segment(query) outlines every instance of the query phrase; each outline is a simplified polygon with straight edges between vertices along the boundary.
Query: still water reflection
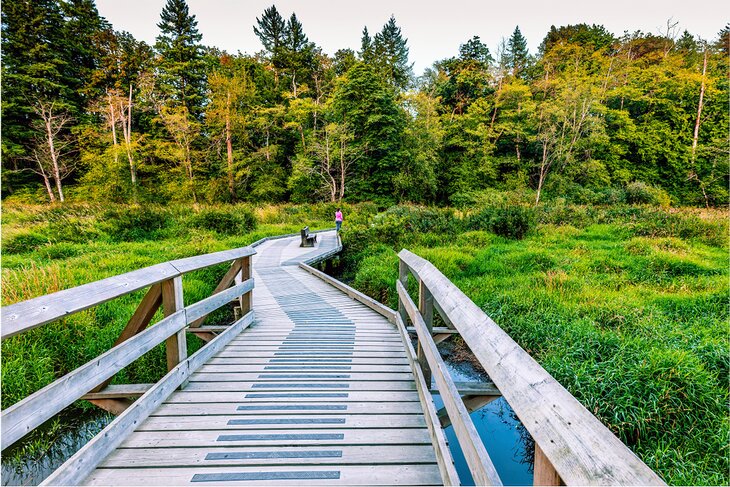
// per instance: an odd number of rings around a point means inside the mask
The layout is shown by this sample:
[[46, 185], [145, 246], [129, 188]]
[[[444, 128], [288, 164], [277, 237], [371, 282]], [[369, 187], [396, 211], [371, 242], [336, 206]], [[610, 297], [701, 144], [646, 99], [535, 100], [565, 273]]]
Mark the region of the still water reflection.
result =
[[[504, 485], [532, 485], [533, 479], [532, 465], [533, 457], [533, 442], [518, 420], [508, 403], [502, 397], [469, 414]], [[463, 485], [475, 485], [451, 425], [445, 431], [458, 473]], [[445, 361], [454, 382], [483, 381], [483, 377], [467, 363], [455, 364]], [[443, 404], [440, 396], [434, 394], [434, 401], [439, 409]]]
[[26, 447], [25, 454], [11, 451], [2, 457], [2, 466], [1, 475], [2, 485], [37, 485], [41, 482], [113, 420], [113, 416], [102, 412], [71, 417], [61, 417], [62, 425], [62, 432], [48, 450], [35, 453], [27, 453], [30, 449]]

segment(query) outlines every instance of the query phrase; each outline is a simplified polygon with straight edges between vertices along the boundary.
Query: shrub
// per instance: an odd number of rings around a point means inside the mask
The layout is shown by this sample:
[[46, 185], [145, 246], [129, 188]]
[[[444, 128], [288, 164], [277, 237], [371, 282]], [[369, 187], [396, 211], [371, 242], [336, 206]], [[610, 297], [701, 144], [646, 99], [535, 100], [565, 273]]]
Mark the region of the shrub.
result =
[[138, 241], [154, 239], [161, 230], [169, 225], [169, 219], [170, 215], [165, 211], [151, 207], [133, 206], [128, 207], [121, 207], [115, 208], [105, 211], [102, 217], [105, 222], [106, 231], [114, 241]]
[[64, 242], [44, 246], [39, 249], [39, 253], [45, 257], [53, 260], [70, 258], [80, 254], [79, 250], [74, 244]]
[[224, 210], [211, 208], [202, 210], [191, 218], [190, 225], [212, 231], [224, 235], [233, 235], [250, 232], [255, 229], [257, 222], [253, 212], [243, 207], [236, 207], [232, 210]]
[[661, 189], [650, 186], [640, 181], [634, 181], [636, 182], [629, 183], [626, 188], [626, 202], [634, 204], [647, 204], [658, 205], [664, 207], [670, 206], [671, 200], [667, 192]]
[[476, 214], [470, 216], [468, 222], [469, 228], [475, 230], [487, 230], [504, 237], [514, 239], [522, 239], [534, 225], [534, 213], [532, 209], [526, 207], [513, 205], [504, 207], [484, 208]]
[[2, 240], [2, 251], [8, 254], [18, 254], [30, 252], [44, 245], [49, 243], [49, 238], [37, 232], [29, 231], [24, 231]]

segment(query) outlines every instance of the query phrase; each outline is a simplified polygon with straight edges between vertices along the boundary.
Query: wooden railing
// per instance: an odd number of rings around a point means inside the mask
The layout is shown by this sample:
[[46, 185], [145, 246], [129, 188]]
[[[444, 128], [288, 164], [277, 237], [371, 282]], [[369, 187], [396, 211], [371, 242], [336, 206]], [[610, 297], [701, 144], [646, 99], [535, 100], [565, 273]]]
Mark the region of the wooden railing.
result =
[[[10, 407], [2, 411], [1, 450], [6, 448], [80, 398], [84, 398], [117, 414], [125, 412], [124, 427], [128, 428], [139, 421], [145, 411], [151, 411], [150, 405], [164, 399], [162, 392], [172, 390], [185, 384], [186, 378], [212, 354], [253, 321], [251, 294], [253, 287], [251, 257], [256, 251], [251, 246], [236, 249], [170, 261], [4, 307], [0, 310], [2, 340], [144, 288], [149, 289], [114, 345], [110, 350]], [[157, 384], [106, 387], [116, 373], [164, 341], [166, 345], [168, 375]], [[182, 276], [186, 273], [231, 261], [231, 266], [210, 297], [185, 307], [183, 303]], [[229, 327], [202, 327], [207, 314], [237, 299], [242, 317]], [[186, 330], [209, 342], [191, 357], [187, 357]], [[147, 407], [137, 407], [134, 412], [124, 410], [131, 404], [129, 397], [142, 396], [134, 405], [147, 403]], [[164, 319], [147, 328], [159, 307], [163, 308]]]
[[[432, 338], [433, 314], [434, 307], [448, 327], [458, 332], [535, 441], [534, 485], [664, 485], [663, 481], [460, 290], [428, 261], [406, 250], [399, 252], [399, 279], [397, 285], [399, 300], [397, 319], [399, 326], [403, 327], [408, 318], [413, 324], [418, 337], [418, 360], [427, 383], [434, 378], [457, 437], [477, 485], [501, 484], [499, 478], [469, 417], [467, 408], [450, 378]], [[419, 305], [415, 305], [406, 290], [409, 272], [417, 280], [419, 292]], [[453, 481], [444, 475], [445, 483]]]

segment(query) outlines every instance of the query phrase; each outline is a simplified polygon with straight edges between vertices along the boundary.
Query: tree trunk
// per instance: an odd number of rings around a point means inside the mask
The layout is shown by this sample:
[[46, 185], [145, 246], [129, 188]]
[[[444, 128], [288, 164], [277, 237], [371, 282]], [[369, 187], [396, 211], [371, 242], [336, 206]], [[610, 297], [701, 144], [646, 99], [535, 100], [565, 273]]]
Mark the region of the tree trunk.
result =
[[113, 139], [113, 153], [115, 168], [115, 172], [118, 165], [118, 158], [119, 154], [118, 149], [118, 144], [116, 130], [116, 118], [114, 109], [114, 105], [110, 94], [108, 92], [108, 98], [110, 119], [110, 123]]
[[58, 156], [55, 149], [53, 137], [52, 115], [49, 111], [48, 117], [45, 122], [45, 124], [50, 155], [52, 162], [53, 175], [58, 193], [60, 202], [64, 202], [65, 200], [61, 183], [61, 177], [58, 159]]
[[547, 143], [543, 141], [543, 152], [541, 165], [540, 170], [538, 185], [536, 197], [535, 206], [539, 204], [542, 188], [550, 165], [547, 156]]
[[701, 83], [696, 122], [694, 129], [692, 146], [691, 151], [691, 162], [694, 167], [696, 156], [696, 148], [697, 150], [699, 132], [701, 121], [701, 117], [703, 106], [703, 102], [706, 85], [705, 81], [707, 66], [707, 49], [705, 48], [703, 64], [702, 78]]
[[135, 201], [136, 199], [136, 187], [137, 179], [136, 168], [132, 154], [131, 143], [131, 130], [132, 108], [132, 84], [130, 83], [127, 111], [126, 120], [123, 120], [123, 126], [125, 143], [125, 147], [130, 168], [130, 175], [135, 194]]
[[228, 173], [228, 184], [231, 201], [235, 201], [234, 179], [233, 168], [233, 158], [232, 141], [231, 126], [230, 103], [230, 90], [227, 94], [226, 119], [225, 122], [227, 155]]
[[45, 187], [48, 193], [50, 200], [51, 204], [56, 202], [56, 198], [51, 185], [49, 179], [45, 173], [45, 171], [44, 170], [41, 174], [41, 175], [43, 179]]
[[340, 180], [339, 197], [338, 201], [342, 200], [344, 196], [345, 183], [346, 177], [346, 164], [345, 157], [346, 143], [343, 137], [340, 144]]

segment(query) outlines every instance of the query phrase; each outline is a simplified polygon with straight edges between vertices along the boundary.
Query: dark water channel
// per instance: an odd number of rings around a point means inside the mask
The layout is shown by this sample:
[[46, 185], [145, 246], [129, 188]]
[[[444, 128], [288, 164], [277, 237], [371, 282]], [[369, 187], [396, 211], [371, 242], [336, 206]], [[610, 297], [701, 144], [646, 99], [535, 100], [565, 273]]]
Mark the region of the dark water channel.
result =
[[41, 482], [112, 421], [114, 417], [106, 413], [100, 411], [82, 414], [69, 414], [59, 416], [60, 431], [54, 435], [54, 440], [47, 449], [40, 446], [34, 446], [32, 441], [10, 449], [3, 454], [1, 474], [2, 485], [37, 485]]
[[[534, 445], [532, 440], [517, 418], [508, 403], [502, 397], [472, 412], [470, 416], [485, 447], [504, 485], [533, 485], [533, 475], [532, 468]], [[449, 426], [445, 430], [456, 468], [463, 485], [475, 485], [465, 459], [457, 441], [453, 427]], [[487, 378], [467, 362], [455, 363], [446, 359], [446, 364], [455, 382], [480, 382]], [[433, 395], [437, 409], [442, 407], [443, 403], [439, 395]]]

